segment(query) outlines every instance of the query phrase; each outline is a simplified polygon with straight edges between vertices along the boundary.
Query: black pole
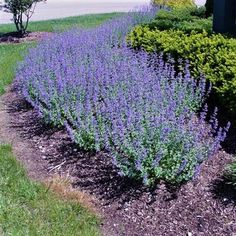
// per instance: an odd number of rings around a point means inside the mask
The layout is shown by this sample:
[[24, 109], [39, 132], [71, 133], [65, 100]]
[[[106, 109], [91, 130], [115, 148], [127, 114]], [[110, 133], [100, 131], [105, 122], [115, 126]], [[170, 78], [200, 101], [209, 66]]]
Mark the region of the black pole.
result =
[[235, 34], [236, 32], [236, 0], [214, 0], [214, 11], [213, 16], [214, 14], [213, 24], [213, 28], [214, 32], [219, 33], [226, 33]]

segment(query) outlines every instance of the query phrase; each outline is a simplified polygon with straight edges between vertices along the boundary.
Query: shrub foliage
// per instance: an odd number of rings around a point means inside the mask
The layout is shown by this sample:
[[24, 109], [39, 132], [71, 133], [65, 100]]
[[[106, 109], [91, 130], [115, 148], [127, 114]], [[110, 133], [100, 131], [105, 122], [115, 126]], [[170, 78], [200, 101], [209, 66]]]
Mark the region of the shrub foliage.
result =
[[230, 183], [231, 184], [235, 186], [236, 189], [236, 161], [233, 162], [233, 163], [228, 166], [227, 173], [227, 177]]
[[179, 8], [190, 7], [195, 5], [193, 0], [152, 0], [153, 4], [161, 6], [166, 6], [174, 8]]
[[192, 32], [188, 35], [182, 31], [168, 30], [167, 31], [153, 30], [146, 26], [137, 26], [129, 35], [128, 39], [134, 48], [142, 48], [149, 52], [161, 51], [165, 54], [171, 54], [176, 59], [182, 58], [188, 60], [190, 64], [191, 74], [195, 77], [199, 77], [202, 72], [213, 85], [214, 89], [218, 95], [220, 102], [232, 112], [235, 113], [236, 109], [236, 40], [227, 38], [221, 35], [210, 35], [206, 32], [200, 33]]
[[186, 33], [191, 33], [191, 31], [200, 32], [201, 34], [204, 30], [208, 32], [208, 33], [212, 33], [212, 19], [210, 18], [206, 19], [205, 16], [205, 7], [198, 8], [196, 7], [190, 7], [192, 8], [177, 9], [171, 10], [173, 11], [160, 10], [155, 18], [152, 22], [147, 25], [151, 29], [167, 30], [172, 29], [181, 30], [185, 32]]
[[189, 180], [198, 172], [202, 162], [216, 151], [225, 137], [228, 127], [226, 129], [218, 128], [217, 121], [214, 114], [209, 125], [205, 123], [207, 109], [206, 106], [199, 118], [196, 113], [201, 107], [207, 94], [205, 79], [201, 78], [198, 82], [191, 78], [188, 67], [183, 67], [183, 73], [177, 74], [171, 58], [166, 64], [160, 55], [149, 55], [145, 51], [135, 52], [127, 47], [125, 37], [127, 33], [134, 25], [144, 22], [148, 22], [156, 14], [152, 10], [144, 12], [134, 12], [109, 22], [95, 29], [89, 30], [74, 30], [57, 35], [43, 42], [36, 48], [30, 50], [29, 54], [18, 70], [16, 82], [20, 91], [46, 121], [58, 126], [65, 126], [72, 140], [85, 150], [106, 150], [121, 175], [140, 180], [149, 185], [160, 179], [168, 182], [177, 183]]
[[[16, 27], [18, 33], [22, 36], [24, 36], [28, 27], [29, 21], [32, 16], [34, 13], [36, 5], [39, 2], [44, 2], [47, 0], [4, 0], [4, 5], [3, 3], [2, 5], [0, 1], [0, 10], [3, 9], [7, 12], [12, 14], [13, 16], [13, 20]], [[25, 22], [24, 23], [24, 18], [26, 18]]]

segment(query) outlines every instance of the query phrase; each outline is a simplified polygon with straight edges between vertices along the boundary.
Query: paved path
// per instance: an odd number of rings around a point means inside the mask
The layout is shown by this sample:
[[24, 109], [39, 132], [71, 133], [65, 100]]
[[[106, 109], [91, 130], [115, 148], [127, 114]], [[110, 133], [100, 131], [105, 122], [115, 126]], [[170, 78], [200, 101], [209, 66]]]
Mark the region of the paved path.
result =
[[[151, 0], [100, 0], [102, 1], [94, 0], [47, 0], [47, 3], [39, 3], [33, 16], [32, 20], [44, 20], [49, 19], [60, 18], [85, 14], [92, 13], [117, 12], [126, 12], [130, 10], [139, 5], [148, 4]], [[0, 24], [6, 23], [10, 23], [11, 14], [4, 13], [0, 10]], [[205, 0], [196, 0], [196, 3], [200, 5], [205, 3]]]

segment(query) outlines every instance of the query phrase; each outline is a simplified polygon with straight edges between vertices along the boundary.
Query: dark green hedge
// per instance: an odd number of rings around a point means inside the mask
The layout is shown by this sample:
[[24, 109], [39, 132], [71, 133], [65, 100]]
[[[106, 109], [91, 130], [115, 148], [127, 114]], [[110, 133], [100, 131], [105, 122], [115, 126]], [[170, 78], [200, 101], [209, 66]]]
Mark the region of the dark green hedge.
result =
[[196, 7], [190, 7], [192, 8], [177, 9], [171, 10], [173, 11], [160, 10], [157, 15], [155, 19], [150, 23], [148, 25], [149, 28], [152, 29], [167, 30], [172, 29], [181, 30], [187, 33], [191, 33], [191, 31], [203, 32], [204, 30], [208, 32], [208, 33], [212, 33], [212, 19], [210, 18], [205, 18], [206, 11], [205, 7], [198, 8]]

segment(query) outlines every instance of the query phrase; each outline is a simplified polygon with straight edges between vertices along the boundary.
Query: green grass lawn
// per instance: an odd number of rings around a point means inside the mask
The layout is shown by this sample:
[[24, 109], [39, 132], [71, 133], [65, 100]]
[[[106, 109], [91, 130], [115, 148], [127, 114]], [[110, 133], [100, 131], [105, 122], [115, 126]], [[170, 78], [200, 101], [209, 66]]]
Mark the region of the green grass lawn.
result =
[[[99, 14], [83, 15], [75, 17], [69, 17], [61, 19], [50, 20], [40, 21], [30, 22], [28, 29], [28, 31], [33, 31], [31, 32], [40, 31], [44, 31], [48, 32], [57, 31], [61, 31], [69, 28], [78, 27], [93, 27], [98, 25], [107, 20], [120, 15], [123, 13], [105, 13], [103, 14]], [[1, 25], [0, 26], [0, 36], [6, 33], [15, 31], [15, 25], [13, 24], [3, 24]]]
[[35, 45], [35, 43], [26, 43], [22, 44], [6, 45], [0, 44], [0, 95], [4, 94], [5, 88], [5, 87], [11, 83], [12, 83], [15, 73], [16, 66], [18, 62], [22, 59], [24, 54], [26, 53], [26, 49], [30, 47], [31, 46]]
[[[85, 236], [93, 236], [100, 235], [98, 219], [88, 211], [77, 203], [60, 199], [55, 195], [40, 184], [33, 182], [28, 179], [24, 170], [17, 162], [11, 151], [11, 147], [6, 145], [0, 145], [0, 235], [27, 236], [39, 235], [46, 236], [57, 236], [61, 235], [66, 236], [72, 236], [76, 235]], [[10, 45], [0, 44], [0, 95], [4, 93], [6, 86], [13, 82], [18, 61], [22, 60], [28, 48], [36, 45], [35, 41], [34, 43], [26, 43]], [[74, 27], [93, 27], [113, 17], [120, 15], [119, 13], [106, 14], [88, 15], [76, 17], [71, 17], [63, 19], [38, 22], [30, 22], [29, 31], [59, 31]], [[0, 35], [9, 32], [16, 30], [13, 24], [0, 25]]]
[[72, 236], [76, 235], [83, 236], [93, 236], [100, 235], [97, 218], [83, 208], [77, 203], [60, 199], [55, 195], [40, 184], [30, 181], [26, 175], [25, 170], [16, 161], [12, 154], [10, 146], [2, 145], [0, 147], [0, 235], [27, 236], [39, 235], [46, 236], [57, 236], [61, 235], [66, 236]]

